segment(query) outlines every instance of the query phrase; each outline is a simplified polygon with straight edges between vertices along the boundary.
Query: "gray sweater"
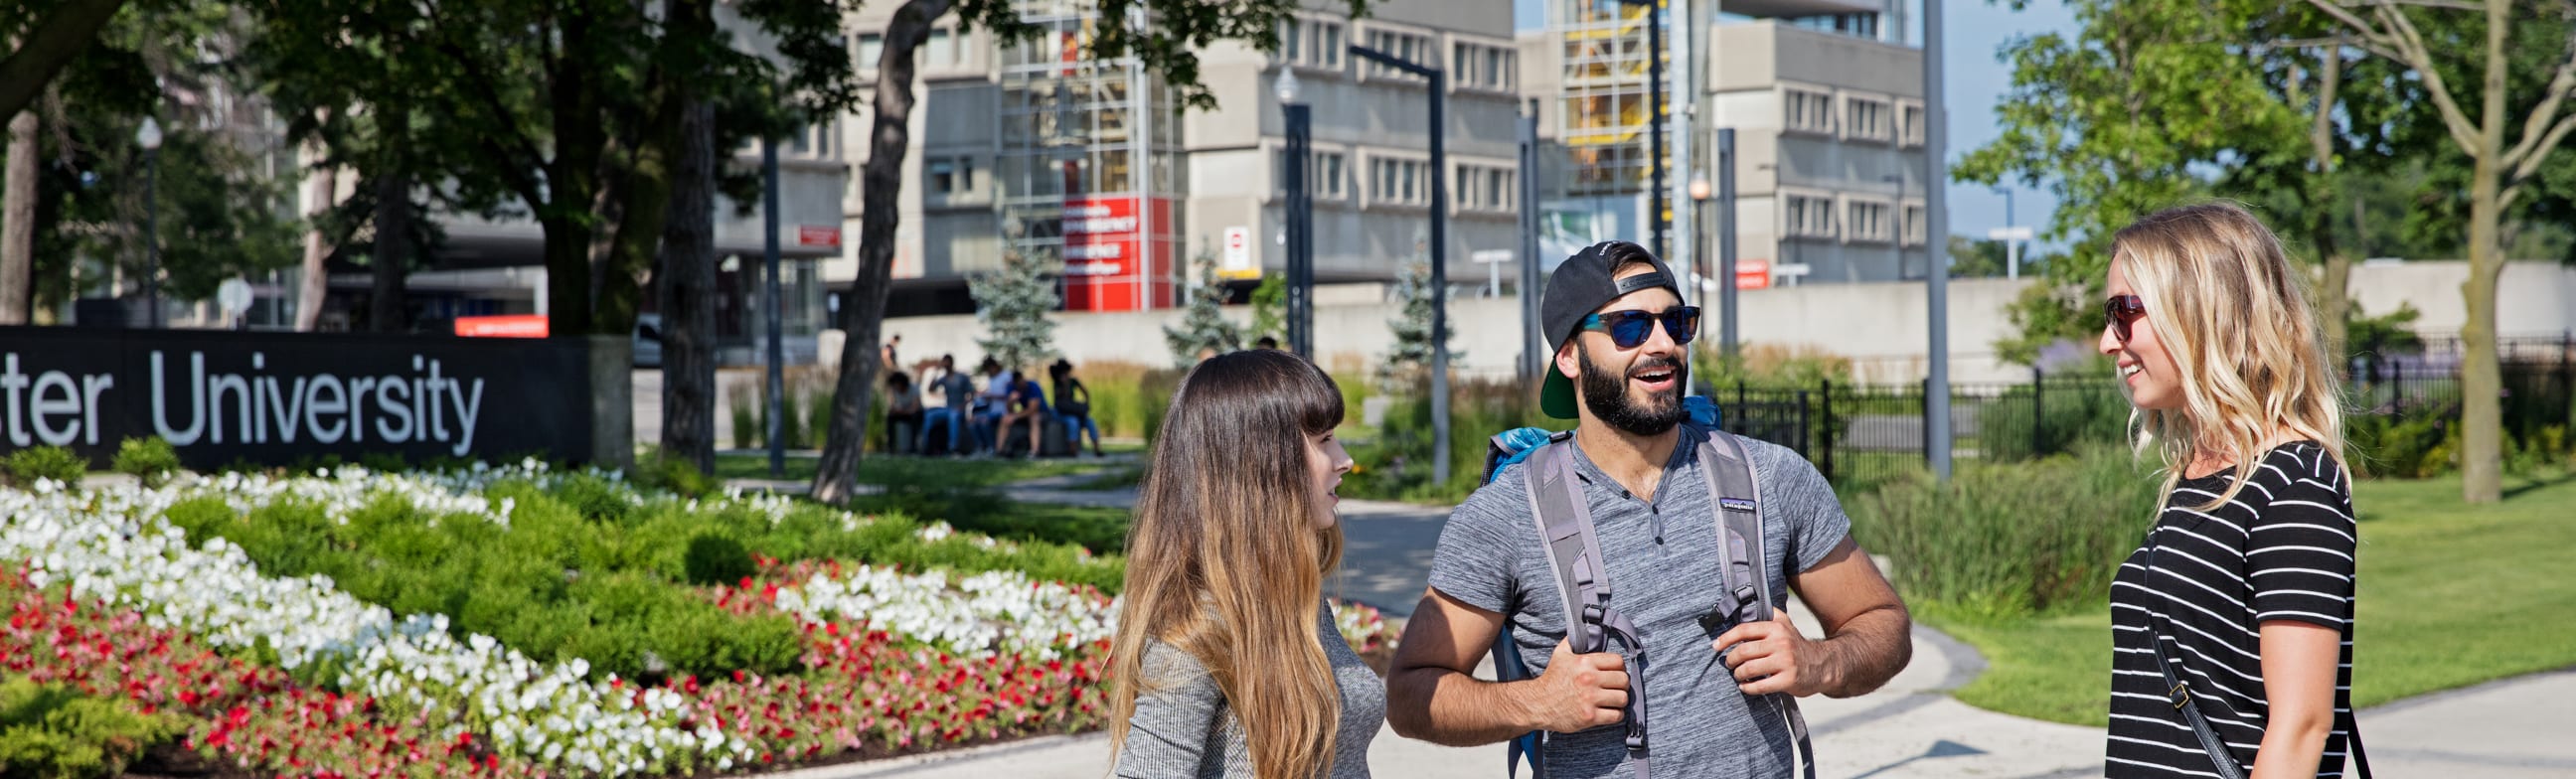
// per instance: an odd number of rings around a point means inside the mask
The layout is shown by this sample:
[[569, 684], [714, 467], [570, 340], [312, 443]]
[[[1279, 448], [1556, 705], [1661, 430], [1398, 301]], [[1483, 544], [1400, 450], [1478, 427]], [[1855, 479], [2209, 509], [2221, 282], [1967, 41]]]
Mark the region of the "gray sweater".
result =
[[[1219, 686], [1193, 655], [1159, 641], [1150, 643], [1142, 662], [1148, 688], [1140, 694], [1123, 751], [1119, 754], [1112, 774], [1123, 779], [1162, 779], [1187, 776], [1202, 779], [1250, 779], [1254, 774], [1242, 725], [1231, 715]], [[1334, 626], [1329, 605], [1319, 608], [1318, 635], [1341, 692], [1341, 709], [1335, 749], [1328, 776], [1332, 779], [1365, 779], [1370, 776], [1366, 761], [1369, 745], [1382, 726], [1386, 706], [1384, 682], [1353, 652]]]

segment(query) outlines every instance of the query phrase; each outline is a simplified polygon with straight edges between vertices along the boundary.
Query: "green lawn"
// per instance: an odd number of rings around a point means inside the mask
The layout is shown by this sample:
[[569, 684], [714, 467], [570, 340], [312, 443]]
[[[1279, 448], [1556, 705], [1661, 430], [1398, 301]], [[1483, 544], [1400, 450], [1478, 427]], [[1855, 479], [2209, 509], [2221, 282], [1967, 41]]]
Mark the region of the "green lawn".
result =
[[[926, 488], [995, 488], [1017, 481], [1098, 470], [1105, 465], [1099, 459], [1083, 458], [1026, 460], [1006, 459], [963, 459], [870, 454], [861, 461], [857, 478], [861, 484], [904, 485]], [[715, 476], [720, 479], [743, 478], [770, 478], [766, 454], [722, 454], [717, 457]], [[784, 460], [784, 478], [803, 481], [813, 478], [819, 459], [791, 455]]]
[[[2362, 521], [2353, 703], [2363, 707], [2478, 682], [2576, 665], [2576, 576], [2568, 576], [2564, 555], [2576, 546], [2576, 473], [2539, 478], [2507, 478], [2508, 498], [2500, 504], [2472, 507], [2460, 503], [2458, 477], [2418, 481], [2363, 481], [2354, 499]], [[1991, 664], [1983, 675], [1954, 694], [1965, 703], [2011, 714], [2080, 725], [2103, 726], [2108, 703], [2109, 623], [2107, 606], [1998, 624], [1952, 619], [1931, 608], [1917, 616], [1977, 648]]]
[[[871, 455], [862, 460], [857, 481], [882, 487], [882, 491], [853, 498], [850, 509], [867, 513], [899, 512], [921, 521], [943, 520], [958, 528], [999, 537], [1080, 545], [1102, 554], [1122, 551], [1131, 513], [1125, 509], [1014, 502], [1004, 497], [1000, 489], [1010, 483], [1043, 477], [1101, 472], [1103, 478], [1113, 477], [1135, 466], [1110, 466], [1097, 459], [984, 460]], [[716, 469], [718, 478], [769, 478], [766, 455], [719, 455]], [[811, 480], [817, 459], [789, 457], [785, 463], [786, 479]]]

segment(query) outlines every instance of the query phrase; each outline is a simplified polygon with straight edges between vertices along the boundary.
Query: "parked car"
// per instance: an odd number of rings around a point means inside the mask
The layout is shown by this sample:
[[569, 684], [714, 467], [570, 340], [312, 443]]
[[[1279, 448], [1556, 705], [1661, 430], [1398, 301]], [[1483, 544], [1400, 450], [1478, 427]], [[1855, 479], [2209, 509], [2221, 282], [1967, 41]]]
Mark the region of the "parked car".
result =
[[662, 354], [663, 338], [661, 332], [661, 319], [659, 314], [638, 314], [632, 342], [633, 362], [635, 367], [658, 368], [662, 366]]

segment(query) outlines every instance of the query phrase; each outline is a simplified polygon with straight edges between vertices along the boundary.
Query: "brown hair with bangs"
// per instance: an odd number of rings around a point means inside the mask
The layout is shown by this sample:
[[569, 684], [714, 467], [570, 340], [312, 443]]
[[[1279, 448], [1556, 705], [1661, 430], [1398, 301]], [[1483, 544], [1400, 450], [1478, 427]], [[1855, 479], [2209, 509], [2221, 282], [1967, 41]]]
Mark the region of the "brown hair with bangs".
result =
[[1210, 673], [1243, 731], [1255, 773], [1264, 779], [1313, 776], [1332, 759], [1341, 695], [1318, 635], [1317, 617], [1324, 574], [1339, 563], [1343, 538], [1338, 524], [1318, 529], [1312, 518], [1321, 512], [1311, 489], [1308, 438], [1332, 430], [1344, 417], [1343, 399], [1331, 378], [1302, 356], [1278, 350], [1247, 350], [1204, 359], [1183, 378], [1175, 392], [1153, 448], [1129, 538], [1124, 602], [1111, 653], [1110, 694], [1113, 751], [1123, 749], [1139, 695], [1156, 681], [1142, 678], [1144, 650], [1157, 639], [1192, 656]]

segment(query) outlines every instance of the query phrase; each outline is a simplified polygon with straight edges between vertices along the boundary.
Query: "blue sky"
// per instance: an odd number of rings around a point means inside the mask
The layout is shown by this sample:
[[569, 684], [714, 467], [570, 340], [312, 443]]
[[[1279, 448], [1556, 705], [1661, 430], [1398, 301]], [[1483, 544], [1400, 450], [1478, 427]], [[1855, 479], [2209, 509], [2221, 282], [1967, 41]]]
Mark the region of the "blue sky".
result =
[[[2071, 35], [2077, 30], [2073, 15], [2062, 2], [2031, 2], [2027, 11], [2014, 12], [1998, 3], [1977, 0], [1944, 3], [1944, 22], [1947, 47], [1944, 57], [1948, 110], [1948, 156], [1954, 160], [1965, 151], [1983, 146], [1999, 134], [1993, 110], [2010, 85], [2009, 67], [1997, 60], [2000, 47], [2015, 37], [2053, 31]], [[1949, 217], [1952, 234], [1983, 237], [1989, 228], [2004, 225], [2005, 198], [1980, 185], [1955, 185], [1950, 188]], [[2044, 227], [2057, 199], [2046, 190], [2015, 186], [2015, 219], [2025, 225]], [[1516, 0], [1516, 26], [1523, 30], [1544, 28], [1544, 0]], [[1920, 42], [1920, 18], [1912, 21], [1911, 35]]]

